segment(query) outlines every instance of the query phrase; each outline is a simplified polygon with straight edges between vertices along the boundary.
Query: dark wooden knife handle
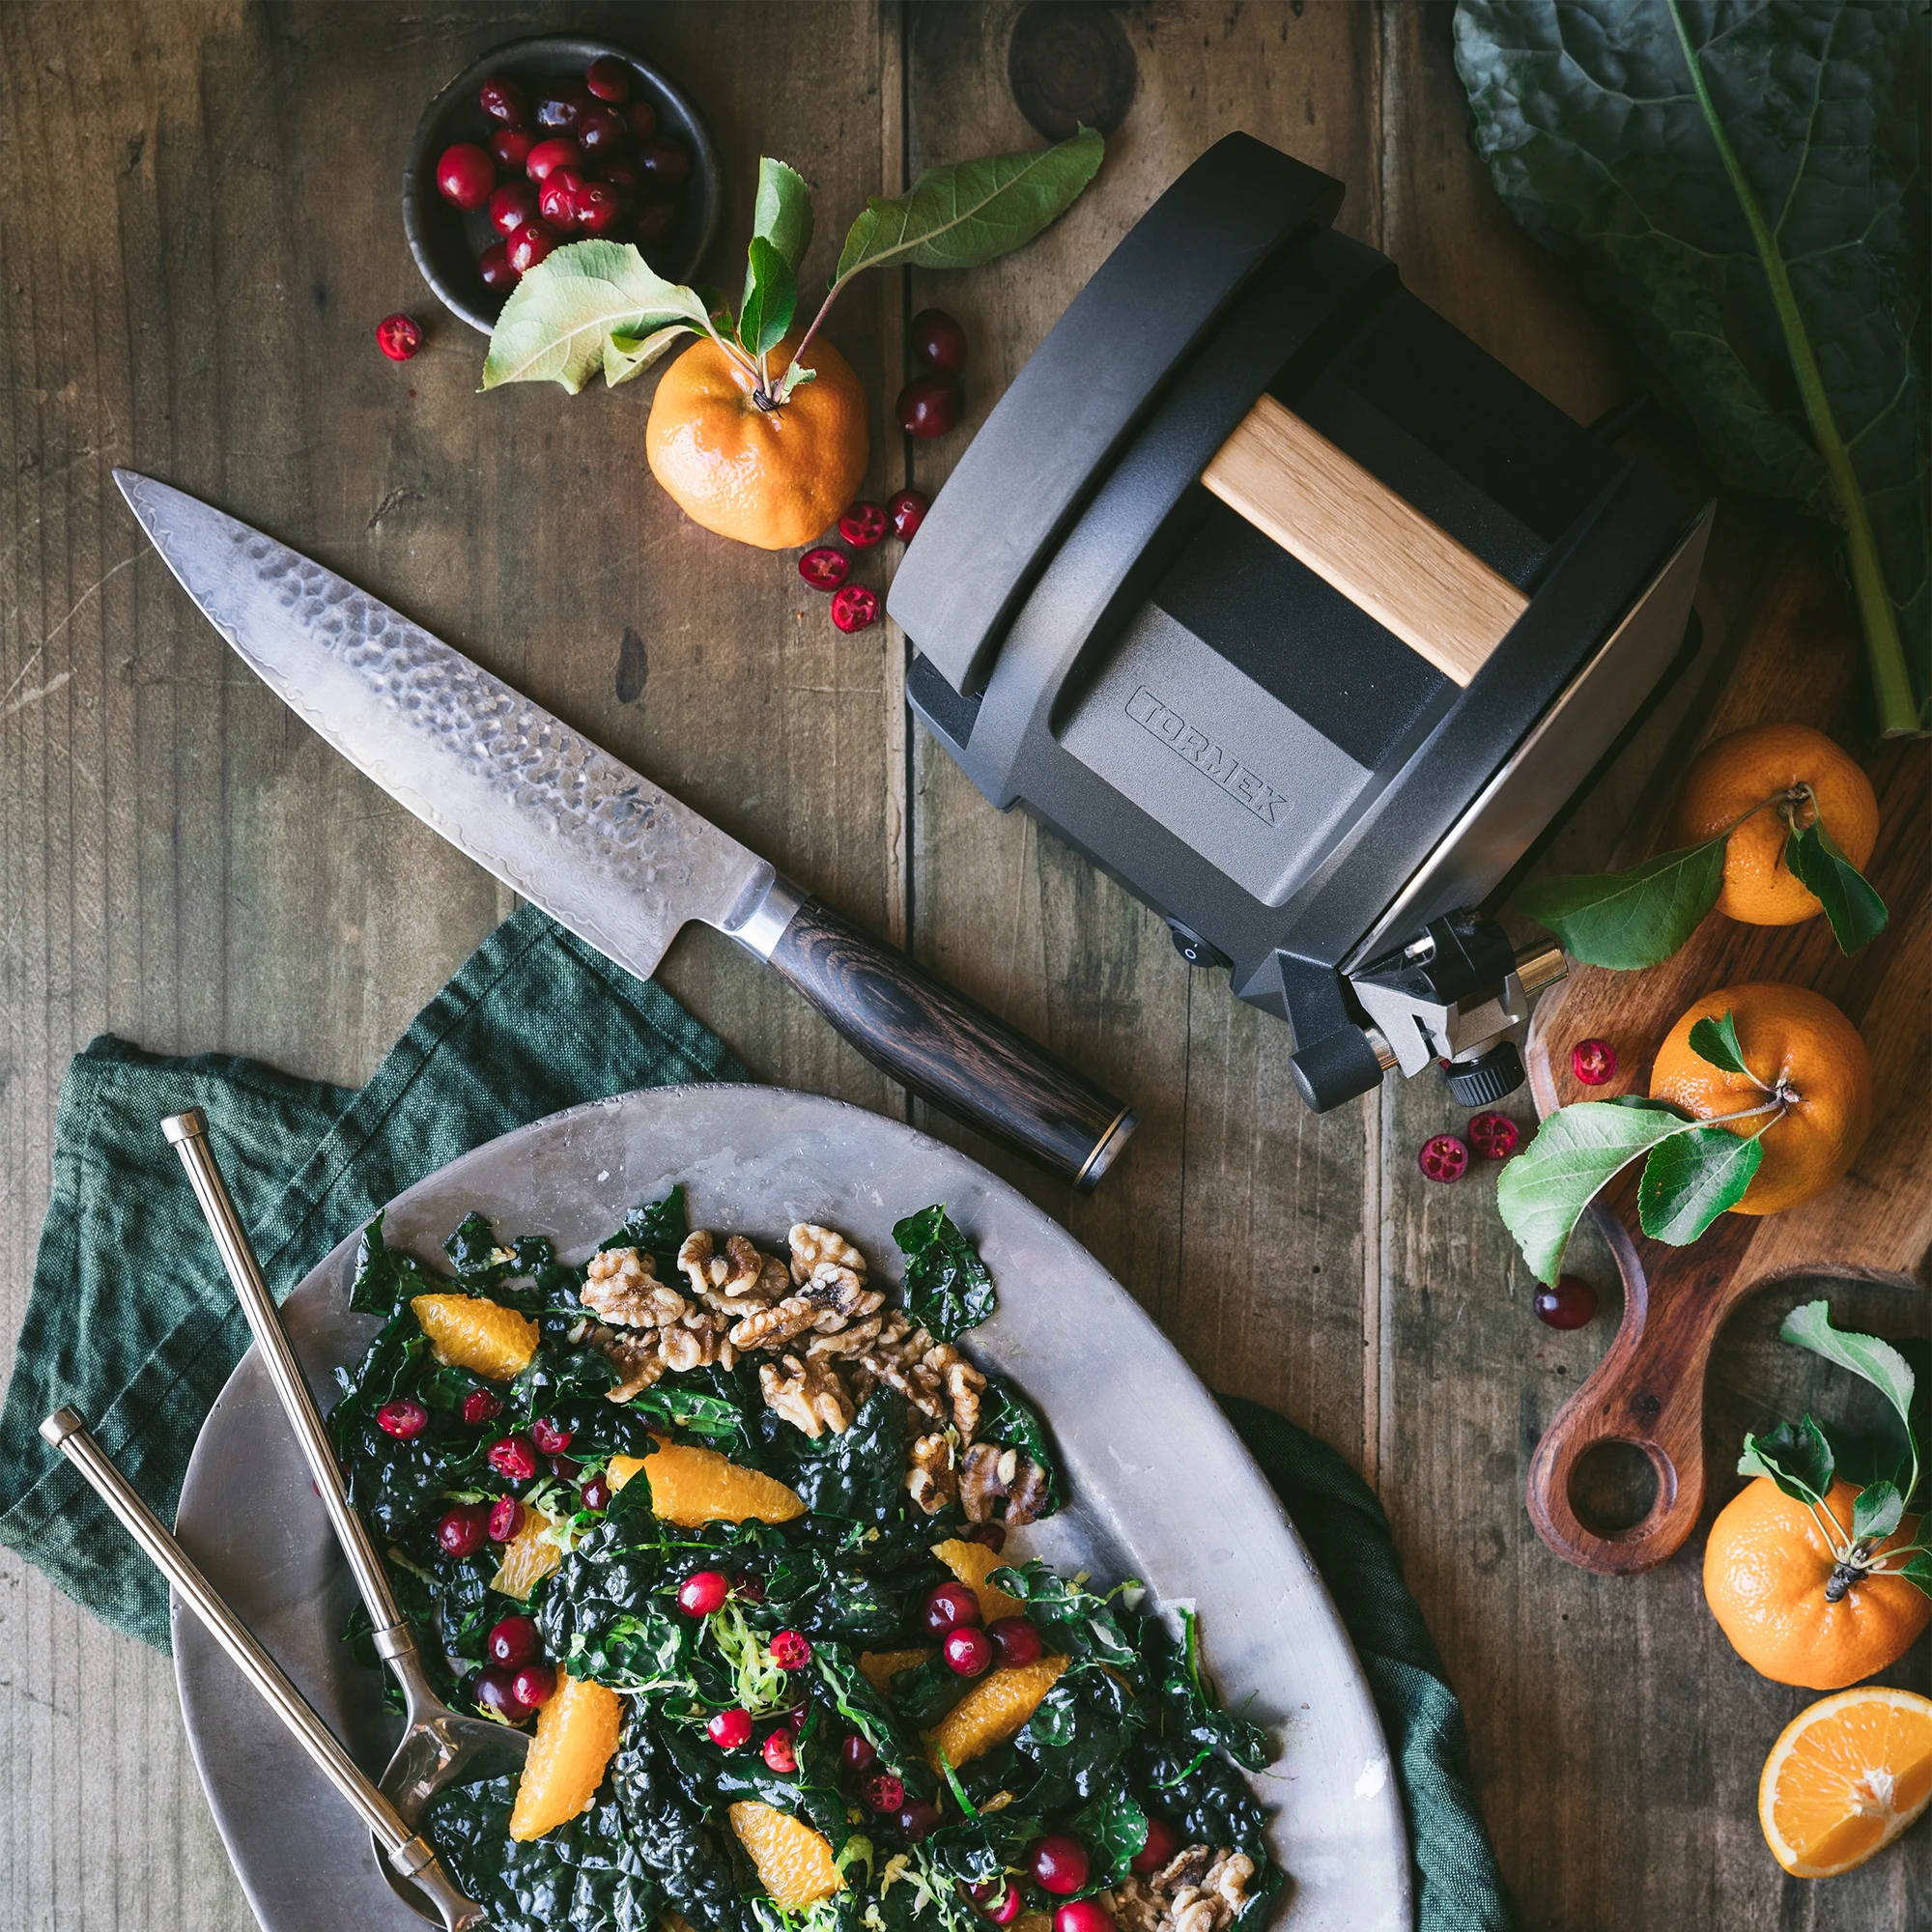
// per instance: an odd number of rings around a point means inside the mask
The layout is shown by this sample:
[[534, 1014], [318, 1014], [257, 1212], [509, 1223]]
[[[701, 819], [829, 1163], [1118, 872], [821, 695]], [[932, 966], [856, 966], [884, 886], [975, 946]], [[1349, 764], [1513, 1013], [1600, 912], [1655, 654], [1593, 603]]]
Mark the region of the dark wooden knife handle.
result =
[[1087, 1191], [1093, 1187], [1122, 1147], [1138, 1120], [1130, 1108], [970, 999], [926, 974], [914, 960], [809, 899], [792, 916], [770, 955], [770, 963], [816, 1007], [841, 1036], [882, 1070], [940, 1107], [1011, 1146]]

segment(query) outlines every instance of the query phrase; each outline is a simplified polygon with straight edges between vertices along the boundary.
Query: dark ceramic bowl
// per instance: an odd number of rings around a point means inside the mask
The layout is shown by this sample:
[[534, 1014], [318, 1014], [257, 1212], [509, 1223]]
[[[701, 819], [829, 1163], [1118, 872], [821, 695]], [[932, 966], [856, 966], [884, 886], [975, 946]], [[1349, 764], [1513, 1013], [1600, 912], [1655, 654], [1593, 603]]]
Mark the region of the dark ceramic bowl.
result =
[[582, 80], [592, 60], [611, 55], [632, 73], [631, 99], [651, 102], [661, 133], [681, 143], [691, 155], [691, 171], [679, 193], [679, 222], [670, 239], [644, 251], [653, 270], [672, 282], [687, 282], [711, 242], [720, 213], [722, 191], [719, 162], [708, 129], [693, 103], [667, 76], [627, 49], [600, 39], [549, 35], [510, 43], [490, 51], [446, 84], [426, 109], [412, 139], [403, 176], [404, 223], [412, 254], [430, 288], [452, 313], [481, 332], [489, 334], [507, 296], [484, 287], [475, 259], [496, 237], [482, 209], [463, 213], [442, 198], [436, 185], [437, 162], [449, 145], [470, 141], [486, 147], [497, 125], [484, 114], [476, 95], [484, 78], [497, 74], [516, 81], [533, 101], [548, 85]]

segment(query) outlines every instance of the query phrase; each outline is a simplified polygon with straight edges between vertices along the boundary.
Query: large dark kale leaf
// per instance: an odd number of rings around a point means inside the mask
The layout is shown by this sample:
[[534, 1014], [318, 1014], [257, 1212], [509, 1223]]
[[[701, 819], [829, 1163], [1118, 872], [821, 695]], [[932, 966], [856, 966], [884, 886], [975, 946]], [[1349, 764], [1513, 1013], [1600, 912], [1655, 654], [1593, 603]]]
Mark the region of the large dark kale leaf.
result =
[[961, 1334], [990, 1319], [998, 1307], [993, 1279], [974, 1247], [949, 1218], [942, 1205], [934, 1205], [896, 1223], [893, 1237], [907, 1258], [902, 1286], [907, 1313], [941, 1342], [955, 1342]]
[[1928, 592], [1928, 274], [1924, 82], [1932, 47], [1925, 9], [1907, 0], [1460, 0], [1455, 24], [1457, 65], [1475, 115], [1475, 140], [1509, 209], [1537, 241], [1565, 257], [1623, 330], [1639, 379], [1692, 423], [1711, 464], [1734, 485], [1802, 503], [1844, 529], [1846, 562], [1863, 623], [1882, 729], [1914, 732], [1932, 719], [1932, 592]]
[[895, 1520], [905, 1513], [906, 1399], [895, 1390], [881, 1382], [859, 1406], [845, 1432], [810, 1438], [773, 1408], [761, 1407], [758, 1416], [765, 1467], [794, 1490], [814, 1514], [870, 1525]]

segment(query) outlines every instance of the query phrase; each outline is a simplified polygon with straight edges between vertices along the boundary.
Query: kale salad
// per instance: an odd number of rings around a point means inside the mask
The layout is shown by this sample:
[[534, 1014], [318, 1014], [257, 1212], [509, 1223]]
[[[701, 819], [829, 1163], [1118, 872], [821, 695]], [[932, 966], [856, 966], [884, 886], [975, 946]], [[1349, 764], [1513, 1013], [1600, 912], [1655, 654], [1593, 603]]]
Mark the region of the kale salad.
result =
[[[955, 1345], [996, 1308], [995, 1285], [976, 1250], [937, 1205], [897, 1223], [902, 1285], [876, 1285], [865, 1257], [836, 1230], [801, 1222], [781, 1254], [688, 1226], [682, 1190], [636, 1208], [583, 1266], [564, 1264], [544, 1236], [504, 1239], [475, 1211], [444, 1242], [448, 1274], [385, 1244], [381, 1216], [363, 1232], [351, 1305], [384, 1321], [329, 1417], [354, 1501], [376, 1537], [433, 1679], [450, 1702], [534, 1731], [524, 1773], [442, 1793], [427, 1825], [455, 1878], [508, 1932], [1224, 1932], [1238, 1919], [1261, 1923], [1282, 1881], [1249, 1778], [1271, 1755], [1263, 1730], [1221, 1705], [1203, 1670], [1194, 1618], [1153, 1615], [1132, 1582], [1104, 1591], [1005, 1549], [1008, 1534], [1059, 1509], [1065, 1487], [1043, 1419], [1011, 1382], [970, 1362]], [[362, 1663], [379, 1668], [359, 1617], [348, 1633]]]

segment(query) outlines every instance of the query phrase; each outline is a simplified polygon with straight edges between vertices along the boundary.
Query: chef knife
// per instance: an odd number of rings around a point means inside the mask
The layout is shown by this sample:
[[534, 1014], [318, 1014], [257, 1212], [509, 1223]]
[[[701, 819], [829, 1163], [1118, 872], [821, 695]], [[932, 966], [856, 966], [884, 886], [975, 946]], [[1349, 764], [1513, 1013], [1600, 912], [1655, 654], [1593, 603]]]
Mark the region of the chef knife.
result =
[[893, 1078], [1089, 1190], [1112, 1162], [1137, 1122], [1133, 1112], [1065, 1063], [805, 894], [746, 846], [461, 654], [342, 578], [208, 504], [155, 480], [119, 469], [113, 475], [144, 531], [197, 607], [235, 650], [306, 724], [399, 803], [517, 892], [633, 974], [647, 979], [684, 923], [697, 919], [721, 930], [796, 985], [844, 1037]]

